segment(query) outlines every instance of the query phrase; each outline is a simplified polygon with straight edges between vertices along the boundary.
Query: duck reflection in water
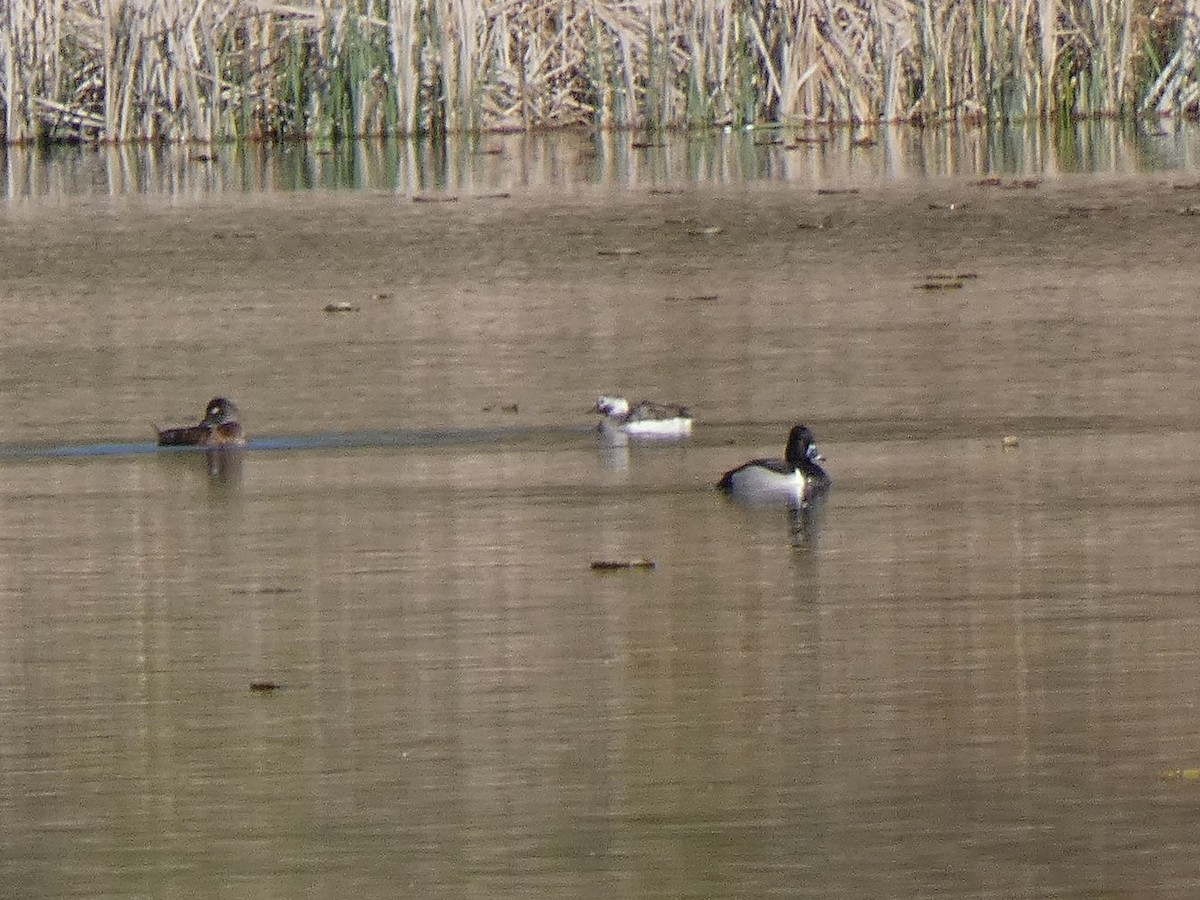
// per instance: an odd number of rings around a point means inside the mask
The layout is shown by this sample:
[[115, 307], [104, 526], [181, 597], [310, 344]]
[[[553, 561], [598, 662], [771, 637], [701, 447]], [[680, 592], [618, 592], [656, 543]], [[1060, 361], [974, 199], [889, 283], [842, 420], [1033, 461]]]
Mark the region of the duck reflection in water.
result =
[[813, 546], [816, 542], [824, 502], [832, 485], [832, 480], [820, 464], [825, 459], [818, 451], [813, 433], [807, 426], [798, 423], [789, 431], [783, 459], [773, 458], [754, 459], [726, 472], [717, 484], [718, 489], [737, 501], [752, 506], [786, 506], [789, 512], [793, 543], [798, 546]]
[[794, 547], [804, 549], [811, 549], [817, 547], [826, 498], [824, 494], [800, 506], [796, 505], [788, 506], [788, 513], [791, 542]]
[[209, 449], [205, 451], [207, 462], [207, 472], [210, 479], [215, 482], [226, 485], [240, 484], [242, 477], [242, 463], [244, 455], [236, 445], [217, 449]]

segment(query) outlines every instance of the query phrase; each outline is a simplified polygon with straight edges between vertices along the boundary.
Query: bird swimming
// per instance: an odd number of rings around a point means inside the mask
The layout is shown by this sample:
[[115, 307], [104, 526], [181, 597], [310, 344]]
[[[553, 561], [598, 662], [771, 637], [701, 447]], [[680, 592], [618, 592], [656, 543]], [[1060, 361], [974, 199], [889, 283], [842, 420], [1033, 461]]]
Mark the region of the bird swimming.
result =
[[623, 396], [601, 395], [591, 412], [603, 414], [598, 429], [606, 436], [624, 435], [631, 437], [679, 438], [690, 436], [692, 429], [692, 416], [688, 409], [681, 405], [642, 400], [632, 406]]
[[761, 458], [752, 460], [725, 473], [717, 484], [717, 488], [734, 498], [751, 504], [786, 503], [795, 506], [805, 506], [828, 490], [833, 482], [819, 463], [824, 459], [818, 451], [812, 431], [804, 424], [797, 424], [789, 431], [784, 458]]
[[238, 418], [239, 409], [233, 401], [224, 397], [215, 397], [209, 401], [202, 420], [196, 425], [160, 429], [156, 427], [158, 446], [195, 446], [209, 448], [234, 447], [244, 446], [246, 442], [244, 430]]

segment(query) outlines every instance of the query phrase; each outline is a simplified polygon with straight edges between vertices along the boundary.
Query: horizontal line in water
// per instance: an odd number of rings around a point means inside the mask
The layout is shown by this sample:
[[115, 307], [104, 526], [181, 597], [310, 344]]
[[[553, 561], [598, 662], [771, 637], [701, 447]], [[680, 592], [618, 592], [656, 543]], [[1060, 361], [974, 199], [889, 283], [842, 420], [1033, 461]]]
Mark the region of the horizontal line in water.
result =
[[[481, 444], [508, 444], [533, 440], [560, 440], [590, 434], [595, 429], [590, 426], [509, 426], [505, 427], [472, 428], [410, 429], [383, 431], [333, 432], [257, 437], [249, 440], [243, 450], [248, 451], [312, 450], [381, 447], [436, 447]], [[137, 442], [118, 441], [77, 444], [14, 444], [0, 445], [0, 458], [60, 458], [146, 454], [151, 453], [193, 453], [207, 449], [202, 447], [182, 446], [161, 447], [151, 441]]]

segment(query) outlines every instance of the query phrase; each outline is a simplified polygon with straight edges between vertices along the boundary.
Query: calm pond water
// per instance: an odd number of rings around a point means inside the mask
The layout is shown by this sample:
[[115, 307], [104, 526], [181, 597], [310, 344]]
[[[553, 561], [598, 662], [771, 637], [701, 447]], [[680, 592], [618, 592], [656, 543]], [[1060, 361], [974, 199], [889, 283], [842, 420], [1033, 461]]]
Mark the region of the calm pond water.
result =
[[[1046, 175], [1035, 186], [978, 184], [980, 171], [890, 178], [876, 157], [874, 174], [843, 169], [808, 180], [681, 180], [666, 193], [582, 177], [528, 187], [501, 180], [456, 187], [458, 202], [416, 203], [402, 190], [11, 194], [0, 220], [0, 895], [18, 897], [996, 897], [1189, 896], [1200, 873], [1200, 427], [1200, 219], [1194, 169]], [[836, 484], [821, 517], [799, 532], [785, 511], [741, 509], [712, 491], [721, 472], [753, 456], [778, 454], [792, 422], [814, 428]], [[608, 390], [691, 404], [696, 435], [686, 443], [601, 449], [587, 409]], [[192, 421], [219, 392], [238, 399], [253, 443], [238, 466], [213, 474], [201, 453], [153, 451], [151, 425]], [[593, 560], [644, 558], [657, 568], [597, 573]]]

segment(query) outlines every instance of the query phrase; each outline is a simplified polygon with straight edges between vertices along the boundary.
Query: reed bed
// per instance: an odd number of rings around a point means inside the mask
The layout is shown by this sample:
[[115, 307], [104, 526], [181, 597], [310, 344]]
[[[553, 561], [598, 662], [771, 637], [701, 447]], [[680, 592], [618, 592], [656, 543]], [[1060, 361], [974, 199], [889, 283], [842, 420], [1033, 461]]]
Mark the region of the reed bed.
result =
[[648, 130], [729, 125], [1013, 120], [1194, 113], [1200, 108], [1200, 0], [611, 0], [9, 0], [0, 6], [0, 110], [6, 142], [61, 140], [203, 142], [301, 137], [323, 140], [386, 134], [433, 134], [578, 125]]

